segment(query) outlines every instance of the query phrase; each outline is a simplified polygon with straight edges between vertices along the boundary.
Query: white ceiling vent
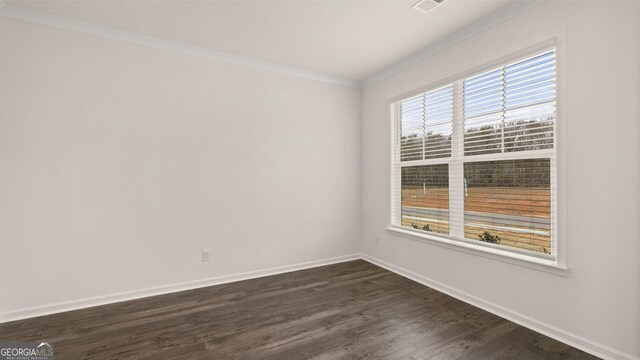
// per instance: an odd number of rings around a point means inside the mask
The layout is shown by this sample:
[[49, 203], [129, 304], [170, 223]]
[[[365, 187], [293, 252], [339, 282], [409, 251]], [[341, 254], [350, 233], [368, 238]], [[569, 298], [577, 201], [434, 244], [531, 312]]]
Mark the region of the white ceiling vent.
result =
[[428, 13], [430, 11], [438, 5], [442, 3], [445, 0], [420, 0], [412, 6], [412, 8], [419, 11], [424, 13]]

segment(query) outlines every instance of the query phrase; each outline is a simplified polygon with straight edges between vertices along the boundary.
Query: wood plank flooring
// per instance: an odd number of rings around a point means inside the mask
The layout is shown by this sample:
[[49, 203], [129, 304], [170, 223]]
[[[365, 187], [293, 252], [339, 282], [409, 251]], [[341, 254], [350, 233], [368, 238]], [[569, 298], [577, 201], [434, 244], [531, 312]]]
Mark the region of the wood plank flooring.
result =
[[405, 360], [560, 359], [597, 359], [592, 356], [364, 261], [358, 260], [344, 263], [273, 276], [102, 306], [8, 323], [0, 324], [0, 341], [46, 341], [53, 343], [57, 360], [72, 359], [307, 359], [401, 359]]

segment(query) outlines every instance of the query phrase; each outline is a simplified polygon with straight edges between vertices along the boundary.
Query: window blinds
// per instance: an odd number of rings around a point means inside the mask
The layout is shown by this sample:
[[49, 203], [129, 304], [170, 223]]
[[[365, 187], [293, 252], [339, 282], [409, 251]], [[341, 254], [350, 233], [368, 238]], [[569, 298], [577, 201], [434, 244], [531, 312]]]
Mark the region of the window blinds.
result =
[[404, 100], [400, 104], [401, 120], [401, 144], [400, 149], [401, 161], [407, 161], [449, 157], [451, 153], [452, 119], [453, 115], [453, 87], [450, 85]]
[[[555, 113], [555, 51], [549, 51], [524, 60], [463, 80], [464, 124], [464, 180], [465, 185], [464, 208], [464, 238], [504, 245], [547, 254], [551, 254], [551, 184], [552, 172], [551, 159], [553, 144]], [[539, 154], [545, 157], [531, 159], [501, 160], [500, 155], [504, 153], [532, 151], [550, 149], [550, 152]], [[497, 154], [491, 157], [492, 161], [469, 162], [475, 155]]]
[[395, 109], [394, 152], [392, 159], [392, 224], [418, 232], [445, 235], [449, 238], [485, 243], [543, 256], [556, 255], [553, 241], [555, 185], [555, 154], [554, 143], [556, 111], [556, 55], [553, 49], [455, 82], [398, 102]]
[[552, 148], [555, 116], [555, 51], [549, 51], [529, 59], [496, 69], [464, 80], [463, 84], [464, 98], [464, 155], [472, 155], [533, 150]]

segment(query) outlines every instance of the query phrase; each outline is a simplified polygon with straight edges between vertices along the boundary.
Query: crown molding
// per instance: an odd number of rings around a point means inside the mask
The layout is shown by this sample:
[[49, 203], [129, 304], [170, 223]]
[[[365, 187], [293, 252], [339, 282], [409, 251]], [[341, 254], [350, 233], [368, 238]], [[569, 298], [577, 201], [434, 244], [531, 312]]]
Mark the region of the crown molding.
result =
[[548, 0], [528, 0], [518, 1], [430, 45], [415, 53], [376, 72], [362, 80], [351, 79], [262, 60], [223, 52], [132, 32], [81, 21], [8, 5], [0, 0], [0, 16], [86, 34], [184, 54], [212, 60], [241, 65], [327, 83], [356, 88], [362, 88], [370, 86], [446, 49], [474, 36]]
[[280, 73], [292, 76], [338, 85], [357, 88], [361, 87], [361, 81], [322, 73], [272, 62], [264, 61], [248, 57], [227, 53], [174, 41], [99, 25], [92, 23], [77, 20], [13, 6], [7, 5], [0, 0], [0, 16], [7, 18], [29, 22], [61, 29], [130, 43], [189, 55], [207, 59], [251, 67]]
[[524, 1], [516, 1], [515, 3], [497, 11], [486, 17], [481, 19], [430, 45], [415, 53], [376, 72], [362, 80], [362, 88], [368, 87], [409, 67], [444, 50], [476, 35], [509, 19], [547, 0], [526, 0]]

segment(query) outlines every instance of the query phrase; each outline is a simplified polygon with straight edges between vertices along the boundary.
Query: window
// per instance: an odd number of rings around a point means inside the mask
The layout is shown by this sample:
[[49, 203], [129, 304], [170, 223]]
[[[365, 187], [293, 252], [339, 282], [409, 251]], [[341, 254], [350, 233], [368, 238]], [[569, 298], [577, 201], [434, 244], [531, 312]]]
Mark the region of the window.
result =
[[412, 166], [402, 168], [402, 225], [426, 231], [449, 234], [449, 224], [448, 205], [449, 201], [448, 180], [449, 176], [448, 171], [448, 164], [438, 164], [434, 165]]
[[556, 259], [557, 251], [554, 227], [555, 223], [556, 81], [555, 48], [467, 77], [463, 77], [444, 86], [392, 103], [393, 131], [391, 225], [428, 238], [443, 239], [547, 259]]

